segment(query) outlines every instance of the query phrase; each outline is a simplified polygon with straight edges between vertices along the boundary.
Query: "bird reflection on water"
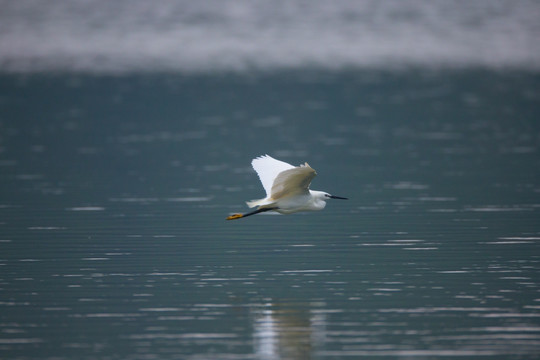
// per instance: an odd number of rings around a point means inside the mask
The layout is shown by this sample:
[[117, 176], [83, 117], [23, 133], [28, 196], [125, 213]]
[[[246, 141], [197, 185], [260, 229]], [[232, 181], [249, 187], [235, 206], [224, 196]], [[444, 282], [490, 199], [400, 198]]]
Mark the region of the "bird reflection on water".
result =
[[324, 313], [313, 311], [314, 306], [304, 306], [300, 308], [297, 306], [288, 306], [287, 304], [271, 303], [267, 303], [261, 307], [252, 309], [254, 332], [254, 351], [258, 359], [266, 360], [277, 359], [310, 359], [317, 349], [317, 345], [322, 345], [324, 342], [326, 326], [326, 317]]

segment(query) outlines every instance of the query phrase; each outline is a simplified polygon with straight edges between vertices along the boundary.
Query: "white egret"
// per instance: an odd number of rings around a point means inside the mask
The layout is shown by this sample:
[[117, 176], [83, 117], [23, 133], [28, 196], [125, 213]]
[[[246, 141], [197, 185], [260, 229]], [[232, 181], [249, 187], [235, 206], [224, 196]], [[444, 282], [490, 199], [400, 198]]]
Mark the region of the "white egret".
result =
[[309, 187], [312, 180], [316, 175], [316, 171], [306, 163], [297, 167], [291, 165], [282, 161], [277, 160], [267, 155], [254, 158], [251, 164], [257, 173], [266, 192], [266, 198], [256, 200], [248, 201], [247, 204], [250, 208], [257, 207], [257, 210], [244, 214], [234, 214], [227, 217], [227, 220], [233, 220], [268, 211], [275, 211], [282, 214], [289, 214], [302, 211], [316, 211], [324, 209], [327, 199], [348, 199], [343, 197], [334, 196], [325, 192], [310, 190]]

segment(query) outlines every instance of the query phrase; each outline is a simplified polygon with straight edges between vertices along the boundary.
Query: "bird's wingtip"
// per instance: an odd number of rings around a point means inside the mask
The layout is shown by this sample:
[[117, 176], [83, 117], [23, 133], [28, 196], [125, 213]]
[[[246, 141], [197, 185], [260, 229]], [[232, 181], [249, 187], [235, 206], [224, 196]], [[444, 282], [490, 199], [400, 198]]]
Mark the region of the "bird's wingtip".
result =
[[260, 155], [253, 158], [252, 160], [252, 164], [258, 160], [262, 160], [268, 158], [272, 158], [269, 155], [265, 154], [264, 155]]

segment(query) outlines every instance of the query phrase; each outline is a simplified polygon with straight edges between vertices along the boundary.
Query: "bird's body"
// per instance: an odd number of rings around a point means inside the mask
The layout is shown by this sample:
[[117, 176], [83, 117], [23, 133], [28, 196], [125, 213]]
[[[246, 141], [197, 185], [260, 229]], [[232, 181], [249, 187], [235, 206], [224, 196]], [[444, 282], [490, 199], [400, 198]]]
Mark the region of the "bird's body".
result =
[[275, 211], [282, 214], [289, 214], [297, 212], [306, 211], [316, 211], [324, 209], [327, 203], [324, 201], [325, 193], [320, 191], [308, 190], [309, 194], [302, 195], [298, 195], [293, 197], [288, 197], [282, 198], [279, 202], [279, 207]]
[[262, 199], [249, 201], [246, 203], [250, 208], [257, 207], [257, 210], [246, 214], [233, 214], [226, 219], [231, 220], [256, 214], [257, 213], [268, 211], [275, 211], [282, 214], [289, 214], [302, 211], [315, 211], [324, 209], [327, 200], [331, 198], [340, 199], [347, 199], [341, 197], [333, 196], [325, 192], [312, 190], [308, 189], [312, 180], [316, 175], [315, 170], [306, 163], [297, 167], [275, 159], [267, 155], [263, 155], [252, 160], [252, 165], [257, 173], [266, 192], [266, 197]]

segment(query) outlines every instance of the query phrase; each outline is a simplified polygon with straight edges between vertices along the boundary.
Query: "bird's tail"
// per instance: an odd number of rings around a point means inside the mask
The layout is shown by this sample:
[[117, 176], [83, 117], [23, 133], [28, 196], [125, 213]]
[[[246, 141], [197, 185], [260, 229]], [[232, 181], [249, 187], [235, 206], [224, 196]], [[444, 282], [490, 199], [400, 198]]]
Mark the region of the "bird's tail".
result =
[[252, 208], [257, 206], [261, 206], [273, 204], [274, 202], [265, 198], [261, 199], [248, 201], [245, 203], [249, 206], [248, 207]]

